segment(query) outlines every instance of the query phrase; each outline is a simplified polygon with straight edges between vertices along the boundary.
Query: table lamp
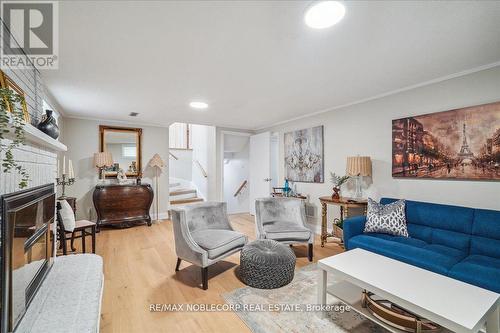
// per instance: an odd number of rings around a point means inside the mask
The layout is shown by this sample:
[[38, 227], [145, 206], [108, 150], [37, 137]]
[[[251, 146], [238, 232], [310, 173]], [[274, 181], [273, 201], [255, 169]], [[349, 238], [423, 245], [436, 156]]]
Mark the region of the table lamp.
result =
[[362, 196], [361, 181], [361, 177], [366, 176], [372, 176], [372, 166], [370, 157], [366, 156], [350, 156], [352, 157], [347, 157], [346, 174], [356, 179], [356, 187], [355, 198], [361, 198]]
[[109, 167], [113, 165], [113, 161], [112, 154], [108, 152], [100, 152], [94, 154], [94, 164], [99, 170], [99, 178], [104, 181], [104, 171], [103, 173], [104, 168]]

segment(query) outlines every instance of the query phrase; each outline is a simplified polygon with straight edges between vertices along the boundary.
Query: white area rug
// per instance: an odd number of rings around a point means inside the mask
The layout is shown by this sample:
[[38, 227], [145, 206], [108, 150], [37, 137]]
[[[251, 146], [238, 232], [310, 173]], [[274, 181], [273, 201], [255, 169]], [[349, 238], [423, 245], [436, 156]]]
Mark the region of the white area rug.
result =
[[[239, 316], [254, 333], [291, 332], [297, 333], [302, 332], [325, 332], [382, 333], [388, 333], [388, 331], [358, 314], [353, 310], [345, 312], [337, 311], [330, 311], [326, 318], [320, 318], [316, 312], [296, 311], [262, 311], [258, 312], [250, 311], [235, 311]], [[240, 307], [245, 304], [253, 304], [262, 308], [275, 307], [282, 310], [284, 304], [297, 305], [304, 309], [309, 304], [316, 304], [317, 271], [316, 264], [311, 264], [295, 272], [295, 276], [292, 282], [285, 287], [269, 290], [258, 289], [250, 287], [244, 287], [222, 295], [228, 304], [236, 305]], [[327, 300], [328, 304], [338, 304], [343, 307], [340, 301], [329, 295]]]

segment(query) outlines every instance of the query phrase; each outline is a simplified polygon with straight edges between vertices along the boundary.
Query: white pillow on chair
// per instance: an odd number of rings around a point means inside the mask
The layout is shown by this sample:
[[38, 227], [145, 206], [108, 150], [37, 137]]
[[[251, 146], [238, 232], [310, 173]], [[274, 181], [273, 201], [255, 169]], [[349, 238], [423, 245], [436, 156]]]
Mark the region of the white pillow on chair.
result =
[[59, 212], [65, 231], [70, 232], [74, 230], [76, 224], [74, 212], [69, 203], [65, 200], [60, 200], [61, 208]]

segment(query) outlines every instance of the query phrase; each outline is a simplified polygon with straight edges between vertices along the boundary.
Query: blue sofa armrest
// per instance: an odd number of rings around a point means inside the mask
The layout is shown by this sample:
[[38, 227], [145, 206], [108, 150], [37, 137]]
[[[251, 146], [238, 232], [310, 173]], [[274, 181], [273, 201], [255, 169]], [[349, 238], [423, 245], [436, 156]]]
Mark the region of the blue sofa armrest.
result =
[[344, 221], [343, 228], [343, 232], [344, 242], [346, 250], [350, 250], [349, 245], [349, 239], [357, 235], [359, 235], [363, 233], [366, 221], [366, 216], [354, 216], [356, 217], [349, 218], [345, 220]]

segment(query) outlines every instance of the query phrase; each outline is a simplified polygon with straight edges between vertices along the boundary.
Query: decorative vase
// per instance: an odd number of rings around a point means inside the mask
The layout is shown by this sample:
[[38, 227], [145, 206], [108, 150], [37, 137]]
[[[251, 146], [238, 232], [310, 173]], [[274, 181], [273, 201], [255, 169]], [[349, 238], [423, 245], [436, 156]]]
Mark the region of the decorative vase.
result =
[[333, 192], [332, 196], [332, 200], [340, 200], [340, 188], [338, 187], [333, 187], [334, 194]]
[[53, 111], [51, 110], [46, 110], [46, 115], [42, 121], [38, 124], [37, 128], [54, 139], [58, 139], [60, 132], [57, 123], [55, 119], [52, 115]]

